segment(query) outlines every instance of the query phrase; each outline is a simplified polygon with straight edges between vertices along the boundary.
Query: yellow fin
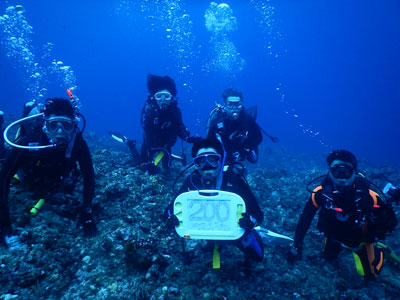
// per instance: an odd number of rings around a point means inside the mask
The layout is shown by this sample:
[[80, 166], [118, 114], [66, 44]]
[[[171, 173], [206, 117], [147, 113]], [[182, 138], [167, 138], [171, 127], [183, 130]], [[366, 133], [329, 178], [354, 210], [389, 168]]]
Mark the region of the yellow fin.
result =
[[214, 245], [213, 258], [213, 269], [220, 269], [220, 254], [218, 250], [218, 248], [219, 248], [217, 244]]

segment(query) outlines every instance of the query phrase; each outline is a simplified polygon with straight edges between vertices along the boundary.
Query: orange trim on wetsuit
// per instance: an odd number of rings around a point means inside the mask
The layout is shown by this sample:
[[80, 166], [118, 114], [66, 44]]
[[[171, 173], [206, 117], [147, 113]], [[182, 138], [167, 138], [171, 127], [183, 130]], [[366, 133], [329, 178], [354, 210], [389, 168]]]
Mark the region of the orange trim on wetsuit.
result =
[[383, 262], [383, 251], [380, 251], [380, 260], [377, 266], [376, 267], [376, 268], [379, 272], [381, 268], [382, 268]]
[[382, 268], [383, 262], [383, 251], [379, 251], [379, 261], [377, 265], [376, 266], [373, 264], [377, 263], [374, 261], [376, 260], [375, 253], [374, 245], [371, 243], [367, 243], [365, 246], [369, 263], [370, 269], [372, 274], [376, 277], [378, 276], [377, 271], [379, 274], [380, 269]]
[[375, 259], [375, 253], [373, 245], [374, 244], [368, 243], [364, 245], [367, 253], [368, 260], [370, 265], [371, 272], [375, 275], [374, 269], [372, 263]]
[[378, 205], [378, 198], [377, 200], [378, 194], [372, 190], [369, 190], [369, 194], [372, 198], [374, 202], [374, 206]]
[[312, 196], [311, 194], [311, 199], [313, 203], [313, 205], [317, 208], [319, 208], [319, 206], [315, 199], [315, 195], [318, 191], [322, 189], [322, 186], [320, 186], [316, 187], [313, 191]]

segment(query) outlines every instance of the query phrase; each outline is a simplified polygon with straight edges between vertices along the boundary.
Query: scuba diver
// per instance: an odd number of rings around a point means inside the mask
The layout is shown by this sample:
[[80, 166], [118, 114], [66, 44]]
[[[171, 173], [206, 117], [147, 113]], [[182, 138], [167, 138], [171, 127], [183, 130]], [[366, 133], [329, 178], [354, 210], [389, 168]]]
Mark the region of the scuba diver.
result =
[[[231, 241], [217, 241], [217, 245], [222, 245], [225, 243], [235, 243], [245, 254], [246, 260], [249, 258], [256, 261], [262, 261], [264, 254], [264, 248], [262, 240], [260, 236], [254, 228], [257, 223], [262, 223], [264, 216], [244, 176], [240, 174], [230, 166], [224, 170], [225, 151], [221, 142], [216, 138], [207, 138], [195, 143], [192, 148], [192, 155], [195, 169], [185, 180], [179, 190], [178, 195], [188, 191], [205, 190], [217, 190], [231, 192], [237, 194], [244, 200], [246, 207], [246, 212], [242, 214], [242, 218], [239, 221], [239, 226], [245, 230], [244, 234], [241, 238]], [[169, 230], [173, 230], [179, 223], [177, 216], [173, 214], [173, 209], [174, 201], [172, 201], [165, 210], [163, 216], [166, 221], [166, 225]], [[208, 241], [211, 243], [216, 241]]]
[[[243, 106], [243, 93], [236, 89], [228, 88], [223, 92], [222, 96], [224, 100], [224, 105], [217, 105], [210, 114], [207, 126], [207, 137], [215, 137], [216, 133], [220, 135], [223, 141], [227, 154], [227, 162], [242, 161], [246, 160], [255, 164], [258, 160], [258, 146], [263, 140], [261, 129], [255, 120], [256, 116], [256, 107], [246, 111]], [[277, 138], [267, 135], [276, 142]]]
[[[13, 123], [6, 128], [4, 136], [7, 143], [14, 147], [7, 156], [0, 174], [0, 243], [5, 243], [7, 237], [12, 234], [11, 220], [9, 211], [8, 198], [10, 181], [14, 177], [26, 185], [42, 199], [55, 192], [72, 192], [74, 185], [74, 178], [78, 175], [77, 162], [79, 166], [79, 170], [83, 177], [83, 203], [77, 225], [82, 225], [85, 235], [93, 235], [96, 231], [96, 226], [92, 215], [91, 204], [94, 193], [95, 178], [91, 155], [87, 145], [78, 126], [81, 115], [70, 100], [61, 98], [46, 99], [43, 112], [20, 120]], [[9, 141], [7, 134], [8, 129], [25, 121], [31, 122], [40, 118], [43, 125], [26, 134], [19, 137], [13, 142]]]
[[164, 168], [169, 168], [171, 161], [171, 147], [175, 144], [178, 136], [183, 141], [190, 143], [194, 143], [200, 137], [192, 137], [182, 121], [182, 115], [177, 103], [177, 90], [174, 80], [168, 76], [160, 76], [149, 74], [147, 78], [147, 86], [149, 94], [141, 113], [141, 123], [143, 130], [143, 141], [140, 156], [136, 149], [136, 142], [128, 139], [126, 143], [130, 149], [136, 164], [141, 164], [146, 169], [155, 173], [158, 169], [156, 166], [160, 160]]
[[373, 279], [377, 277], [382, 267], [383, 261], [383, 249], [378, 247], [373, 243], [378, 239], [383, 240], [393, 231], [397, 224], [397, 219], [390, 202], [382, 200], [379, 195], [370, 188], [371, 183], [357, 171], [358, 163], [356, 158], [351, 152], [344, 150], [336, 150], [331, 152], [327, 158], [329, 169], [328, 174], [314, 179], [308, 186], [323, 176], [322, 184], [315, 188], [306, 204], [298, 222], [293, 245], [287, 254], [287, 261], [292, 264], [296, 258], [301, 258], [303, 240], [316, 213], [319, 209], [319, 216], [317, 226], [318, 230], [326, 235], [323, 251], [323, 256], [328, 262], [336, 258], [343, 248], [351, 250], [354, 256], [358, 274], [367, 279]]

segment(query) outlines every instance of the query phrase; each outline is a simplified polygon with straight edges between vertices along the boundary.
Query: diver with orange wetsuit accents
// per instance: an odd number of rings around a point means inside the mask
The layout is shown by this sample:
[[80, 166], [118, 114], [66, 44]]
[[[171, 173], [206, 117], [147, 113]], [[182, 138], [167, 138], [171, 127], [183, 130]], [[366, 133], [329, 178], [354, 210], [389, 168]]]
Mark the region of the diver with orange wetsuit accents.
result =
[[383, 250], [374, 245], [375, 241], [384, 239], [393, 231], [397, 224], [397, 219], [393, 211], [390, 201], [385, 201], [374, 191], [370, 188], [371, 182], [357, 173], [358, 161], [351, 152], [344, 150], [335, 150], [328, 155], [327, 160], [329, 167], [329, 172], [323, 179], [321, 185], [315, 188], [306, 204], [298, 222], [295, 234], [294, 243], [287, 253], [287, 261], [292, 264], [297, 258], [301, 259], [303, 240], [316, 213], [319, 209], [319, 215], [317, 229], [325, 235], [325, 241], [323, 251], [323, 257], [329, 261], [334, 260], [344, 248], [351, 250], [354, 256], [358, 274], [367, 279], [373, 279], [377, 277], [383, 265]]

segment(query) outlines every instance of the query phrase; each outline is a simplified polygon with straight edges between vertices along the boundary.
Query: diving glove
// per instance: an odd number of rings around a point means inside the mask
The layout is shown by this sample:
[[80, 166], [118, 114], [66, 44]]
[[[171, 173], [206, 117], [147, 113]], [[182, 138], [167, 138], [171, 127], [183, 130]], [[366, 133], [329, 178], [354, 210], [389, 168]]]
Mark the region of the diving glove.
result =
[[172, 214], [167, 218], [166, 225], [167, 229], [175, 229], [175, 227], [179, 225], [179, 221], [176, 215]]
[[247, 212], [243, 213], [242, 212], [242, 217], [243, 218], [239, 219], [239, 226], [245, 230], [245, 233], [249, 233], [255, 227], [255, 223], [256, 223], [255, 219], [251, 217], [251, 215]]
[[293, 264], [297, 259], [300, 260], [301, 260], [302, 256], [302, 247], [295, 247], [293, 244], [288, 250], [286, 256], [287, 261], [289, 264]]
[[136, 146], [136, 140], [126, 140], [126, 143], [127, 145], [130, 149]]
[[387, 183], [383, 190], [383, 192], [386, 196], [390, 198], [390, 201], [396, 203], [400, 202], [400, 188], [392, 185], [391, 183]]
[[81, 225], [82, 225], [85, 236], [93, 236], [97, 231], [96, 224], [95, 224], [91, 209], [87, 209], [83, 211], [82, 211], [77, 224], [77, 228]]

